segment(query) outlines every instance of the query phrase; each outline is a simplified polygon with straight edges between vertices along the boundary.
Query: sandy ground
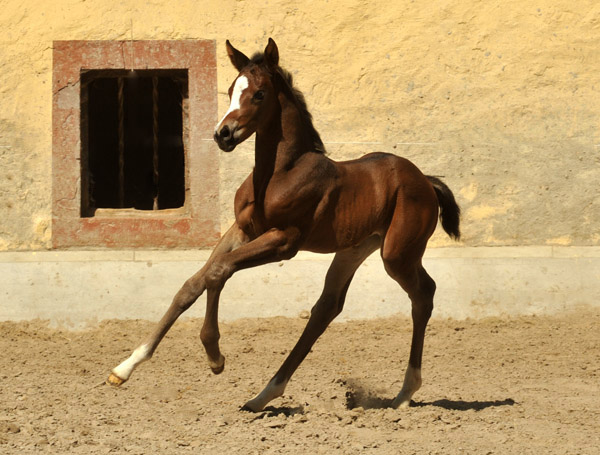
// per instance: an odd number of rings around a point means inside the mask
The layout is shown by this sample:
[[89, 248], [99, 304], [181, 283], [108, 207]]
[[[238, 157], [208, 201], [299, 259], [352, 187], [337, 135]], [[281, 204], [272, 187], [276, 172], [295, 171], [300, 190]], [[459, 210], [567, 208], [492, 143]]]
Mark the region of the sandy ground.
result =
[[600, 310], [587, 309], [571, 314], [466, 321], [432, 320], [426, 340], [423, 386], [409, 410], [394, 410], [387, 407], [400, 388], [408, 352], [410, 321], [404, 317], [334, 324], [319, 341], [288, 386], [287, 393], [264, 412], [253, 415], [238, 408], [263, 387], [293, 345], [305, 322], [301, 319], [252, 319], [222, 325], [222, 348], [227, 358], [225, 373], [215, 377], [209, 372], [199, 340], [200, 320], [184, 320], [176, 324], [151, 361], [141, 366], [124, 386], [118, 389], [102, 384], [111, 367], [123, 360], [152, 325], [144, 321], [107, 321], [96, 328], [78, 332], [52, 329], [42, 322], [0, 323], [0, 454], [51, 453], [211, 454], [328, 453], [359, 454], [463, 453], [486, 454], [600, 454]]

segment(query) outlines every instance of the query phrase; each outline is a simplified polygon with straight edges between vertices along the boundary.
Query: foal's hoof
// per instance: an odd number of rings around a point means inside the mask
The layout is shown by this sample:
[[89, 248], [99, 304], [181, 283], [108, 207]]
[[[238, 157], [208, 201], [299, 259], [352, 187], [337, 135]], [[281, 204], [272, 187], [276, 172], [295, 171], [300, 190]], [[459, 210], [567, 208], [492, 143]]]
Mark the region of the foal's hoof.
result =
[[113, 373], [111, 373], [107, 379], [106, 384], [117, 387], [122, 385], [126, 380], [120, 378]]
[[257, 399], [253, 399], [244, 404], [240, 409], [242, 411], [250, 412], [255, 413], [261, 412], [264, 408], [265, 407], [261, 403], [257, 403]]
[[409, 398], [408, 400], [404, 400], [396, 398], [392, 401], [391, 406], [394, 409], [406, 409], [410, 407], [411, 405], [411, 401]]
[[414, 392], [401, 391], [397, 397], [391, 402], [391, 407], [395, 409], [405, 409], [411, 407], [411, 399]]
[[218, 367], [211, 367], [211, 371], [216, 375], [221, 374], [224, 370], [224, 364]]
[[224, 370], [225, 362], [225, 358], [221, 354], [221, 356], [218, 362], [216, 363], [209, 360], [209, 365], [213, 374], [217, 375], [222, 373]]

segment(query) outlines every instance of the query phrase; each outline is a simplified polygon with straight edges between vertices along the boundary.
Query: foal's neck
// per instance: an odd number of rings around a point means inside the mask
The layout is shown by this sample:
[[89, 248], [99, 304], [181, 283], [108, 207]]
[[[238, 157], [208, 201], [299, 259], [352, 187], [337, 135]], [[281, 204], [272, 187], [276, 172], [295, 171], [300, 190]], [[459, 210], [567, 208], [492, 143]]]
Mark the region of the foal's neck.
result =
[[296, 102], [291, 94], [282, 91], [279, 95], [279, 108], [265, 128], [257, 131], [255, 146], [255, 180], [265, 185], [275, 172], [286, 171], [290, 170], [301, 155], [313, 151], [314, 147], [309, 130], [310, 126], [304, 120]]

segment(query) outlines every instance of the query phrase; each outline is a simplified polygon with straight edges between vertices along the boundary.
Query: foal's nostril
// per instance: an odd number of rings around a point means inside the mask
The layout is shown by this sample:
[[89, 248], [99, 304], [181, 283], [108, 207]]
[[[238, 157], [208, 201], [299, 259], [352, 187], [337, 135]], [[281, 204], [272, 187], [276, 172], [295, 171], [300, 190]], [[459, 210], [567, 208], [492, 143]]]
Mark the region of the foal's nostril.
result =
[[224, 126], [219, 133], [220, 137], [224, 140], [228, 140], [230, 138], [231, 134], [230, 128], [228, 126]]

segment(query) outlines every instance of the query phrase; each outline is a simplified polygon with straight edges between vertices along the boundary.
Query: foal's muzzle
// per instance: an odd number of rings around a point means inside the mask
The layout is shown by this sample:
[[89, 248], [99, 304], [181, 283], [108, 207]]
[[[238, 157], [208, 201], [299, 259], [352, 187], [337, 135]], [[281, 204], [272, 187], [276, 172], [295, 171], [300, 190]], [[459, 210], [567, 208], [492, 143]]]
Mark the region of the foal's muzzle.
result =
[[214, 135], [214, 139], [217, 143], [220, 149], [226, 152], [230, 152], [234, 150], [237, 144], [237, 141], [234, 134], [236, 130], [231, 128], [227, 125], [224, 125], [220, 130], [216, 131]]

